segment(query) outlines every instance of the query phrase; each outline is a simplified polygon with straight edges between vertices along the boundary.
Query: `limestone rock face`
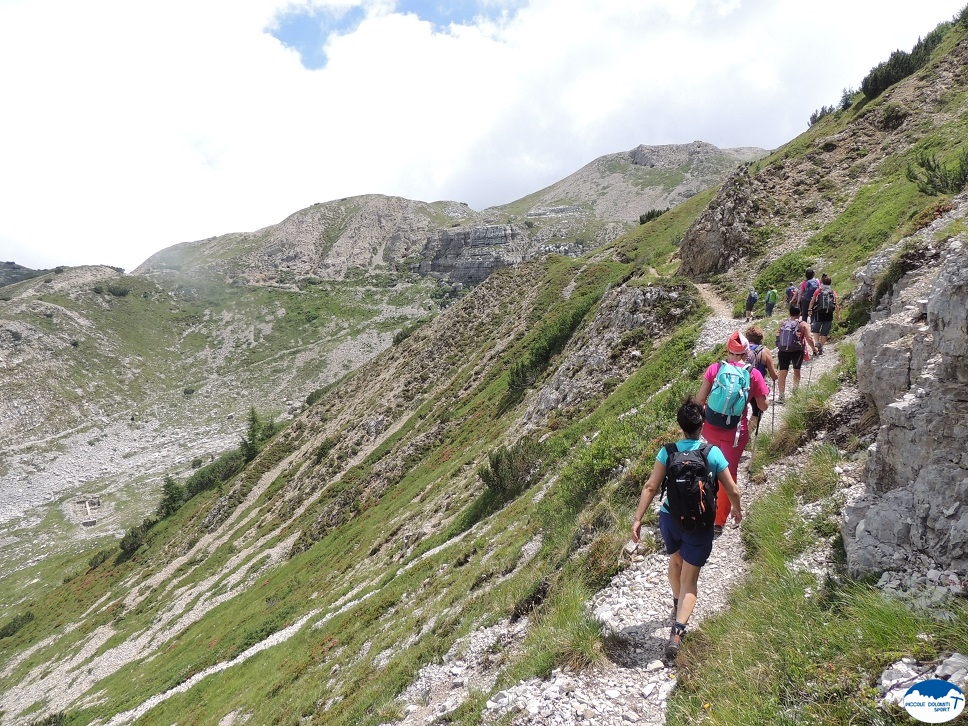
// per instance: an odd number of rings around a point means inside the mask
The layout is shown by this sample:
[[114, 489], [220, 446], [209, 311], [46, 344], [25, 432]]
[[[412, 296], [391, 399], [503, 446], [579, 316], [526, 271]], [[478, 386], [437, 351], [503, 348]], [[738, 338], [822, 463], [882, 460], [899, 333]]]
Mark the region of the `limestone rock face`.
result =
[[[917, 556], [956, 570], [968, 567], [968, 351], [968, 249], [963, 241], [954, 239], [937, 265], [929, 265], [897, 287], [883, 317], [864, 330], [857, 347], [858, 383], [877, 408], [881, 426], [869, 456], [866, 473], [867, 493], [845, 509], [843, 532], [849, 568], [856, 575], [901, 568]], [[962, 200], [961, 215], [968, 205]]]
[[575, 410], [610, 387], [623, 382], [639, 367], [643, 354], [700, 305], [683, 286], [658, 286], [643, 287], [621, 286], [606, 293], [594, 320], [588, 328], [578, 332], [569, 344], [564, 361], [538, 392], [523, 418], [523, 430], [530, 430], [543, 426], [554, 412]]
[[437, 230], [428, 236], [418, 271], [421, 275], [436, 274], [446, 277], [452, 282], [475, 284], [482, 282], [494, 269], [522, 261], [524, 237], [514, 225], [488, 225], [457, 230]]
[[749, 175], [742, 170], [729, 179], [723, 186], [717, 196], [683, 238], [680, 253], [682, 261], [680, 274], [695, 279], [704, 279], [711, 275], [729, 270], [752, 252], [751, 224], [756, 217], [754, 198]]

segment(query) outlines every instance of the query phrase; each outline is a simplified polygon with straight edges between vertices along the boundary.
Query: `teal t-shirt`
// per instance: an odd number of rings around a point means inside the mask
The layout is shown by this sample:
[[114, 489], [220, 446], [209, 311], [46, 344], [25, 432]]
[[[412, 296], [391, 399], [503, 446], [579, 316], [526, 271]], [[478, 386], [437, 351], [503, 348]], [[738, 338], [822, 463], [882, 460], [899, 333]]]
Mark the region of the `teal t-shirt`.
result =
[[[706, 458], [710, 471], [717, 474], [723, 470], [728, 468], [728, 463], [722, 451], [716, 446], [712, 445]], [[687, 451], [699, 449], [703, 442], [697, 439], [682, 439], [675, 443], [678, 451]], [[656, 461], [664, 466], [667, 464], [667, 453], [664, 445], [659, 451], [656, 457]], [[668, 512], [666, 499], [664, 499], [661, 506], [661, 510]]]

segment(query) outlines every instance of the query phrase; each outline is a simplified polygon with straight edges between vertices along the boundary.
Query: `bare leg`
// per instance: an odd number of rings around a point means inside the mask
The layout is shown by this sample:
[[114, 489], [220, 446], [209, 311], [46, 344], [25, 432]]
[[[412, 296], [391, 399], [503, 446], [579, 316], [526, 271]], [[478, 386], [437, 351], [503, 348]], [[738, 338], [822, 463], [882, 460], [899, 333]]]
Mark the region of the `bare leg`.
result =
[[684, 625], [688, 622], [697, 601], [698, 583], [701, 568], [684, 561], [679, 556], [680, 564], [680, 578], [678, 587], [679, 595], [679, 602], [676, 622]]
[[785, 389], [785, 385], [788, 373], [788, 370], [781, 369], [778, 373], [778, 382], [777, 380], [778, 393], [781, 398], [783, 398]]
[[681, 579], [681, 572], [683, 561], [680, 554], [677, 552], [670, 555], [668, 570], [668, 576], [673, 598], [678, 601]]

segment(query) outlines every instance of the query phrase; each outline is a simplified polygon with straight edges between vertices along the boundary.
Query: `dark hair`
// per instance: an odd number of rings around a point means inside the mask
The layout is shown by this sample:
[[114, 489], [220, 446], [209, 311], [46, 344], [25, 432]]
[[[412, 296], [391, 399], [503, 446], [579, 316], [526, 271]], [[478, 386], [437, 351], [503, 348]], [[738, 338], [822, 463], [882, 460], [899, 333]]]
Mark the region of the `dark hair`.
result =
[[757, 345], [762, 344], [764, 337], [764, 332], [761, 327], [754, 325], [746, 328], [745, 335], [750, 343], [757, 344]]
[[696, 401], [693, 395], [689, 394], [684, 400], [677, 413], [677, 423], [685, 434], [694, 434], [699, 432], [702, 428], [704, 420], [704, 411], [703, 406]]
[[801, 314], [801, 310], [799, 306], [795, 304], [791, 304], [789, 307], [789, 312], [790, 316], [798, 316]]
[[821, 283], [825, 285], [830, 285], [832, 281], [829, 275], [825, 274], [824, 273], [821, 277]]
[[815, 275], [815, 271], [811, 268], [807, 268], [805, 272], [805, 276], [807, 280], [812, 279]]

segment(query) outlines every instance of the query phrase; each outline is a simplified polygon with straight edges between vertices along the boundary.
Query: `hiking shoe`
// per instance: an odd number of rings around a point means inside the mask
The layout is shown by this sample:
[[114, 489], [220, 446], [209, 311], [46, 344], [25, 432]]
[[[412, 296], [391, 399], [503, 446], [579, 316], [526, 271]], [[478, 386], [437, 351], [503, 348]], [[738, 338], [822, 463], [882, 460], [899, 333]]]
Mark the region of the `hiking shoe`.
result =
[[674, 627], [670, 638], [665, 647], [664, 658], [666, 666], [670, 667], [675, 664], [677, 656], [680, 650], [685, 631], [681, 631]]
[[779, 406], [785, 404], [785, 397], [782, 393], [777, 396], [776, 402]]
[[718, 538], [723, 534], [724, 526], [722, 525], [714, 525], [713, 529], [713, 533], [714, 539]]

